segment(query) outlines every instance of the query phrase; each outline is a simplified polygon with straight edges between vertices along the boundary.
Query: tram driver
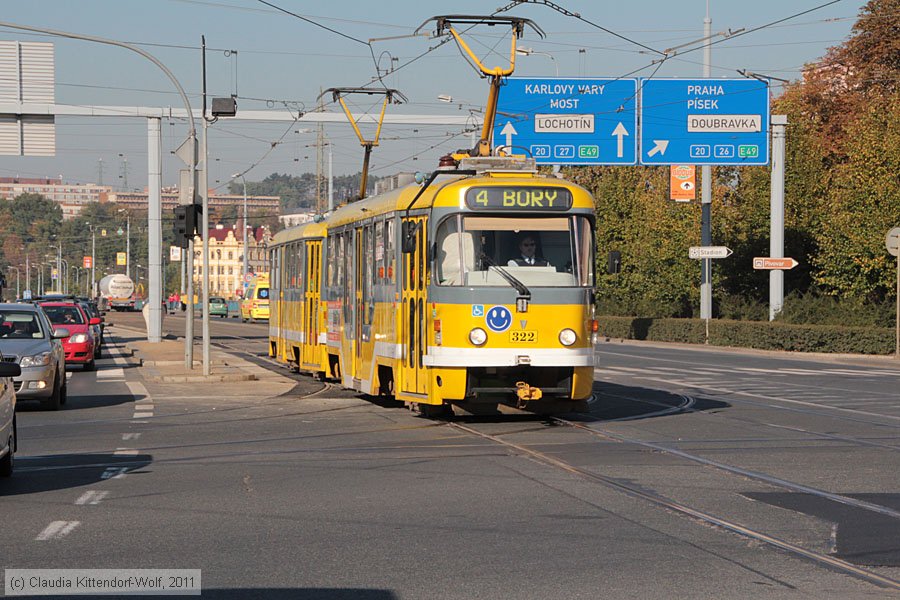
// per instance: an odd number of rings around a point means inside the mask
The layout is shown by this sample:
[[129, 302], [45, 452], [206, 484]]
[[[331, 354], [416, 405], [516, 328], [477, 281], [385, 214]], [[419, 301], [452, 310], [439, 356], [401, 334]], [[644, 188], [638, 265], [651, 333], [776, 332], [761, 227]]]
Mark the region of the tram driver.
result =
[[549, 266], [549, 262], [541, 257], [537, 252], [537, 236], [531, 233], [523, 232], [519, 237], [518, 248], [521, 256], [512, 259], [508, 262], [508, 266]]

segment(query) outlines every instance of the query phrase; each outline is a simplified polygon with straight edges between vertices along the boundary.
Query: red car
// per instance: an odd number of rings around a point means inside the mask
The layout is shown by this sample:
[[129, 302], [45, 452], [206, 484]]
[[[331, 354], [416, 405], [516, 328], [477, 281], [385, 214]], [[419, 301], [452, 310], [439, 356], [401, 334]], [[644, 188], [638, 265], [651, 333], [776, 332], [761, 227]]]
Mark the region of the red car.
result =
[[87, 372], [95, 369], [95, 351], [101, 341], [95, 337], [93, 327], [101, 322], [99, 318], [90, 318], [80, 306], [74, 302], [63, 302], [41, 302], [40, 305], [55, 328], [68, 330], [70, 335], [62, 340], [66, 364], [81, 364]]

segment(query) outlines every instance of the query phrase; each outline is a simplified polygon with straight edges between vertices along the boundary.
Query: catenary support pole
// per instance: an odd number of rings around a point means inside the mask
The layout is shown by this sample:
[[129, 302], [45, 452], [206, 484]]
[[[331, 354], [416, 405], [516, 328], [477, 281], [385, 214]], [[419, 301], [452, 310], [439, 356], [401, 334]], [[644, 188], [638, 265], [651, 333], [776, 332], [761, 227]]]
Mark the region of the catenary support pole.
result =
[[161, 118], [148, 118], [148, 125], [148, 247], [149, 308], [148, 331], [148, 342], [156, 343], [162, 340], [162, 291], [161, 286], [162, 270], [161, 266], [162, 256], [162, 240], [161, 221], [162, 215], [161, 192], [162, 177], [161, 166]]
[[[785, 133], [787, 122], [787, 115], [772, 115], [771, 119], [772, 127], [772, 153], [771, 176], [770, 205], [770, 257], [777, 258], [784, 258], [784, 185], [785, 163]], [[769, 320], [773, 321], [783, 308], [784, 294], [784, 270], [772, 270], [769, 274], [770, 299], [769, 314]]]

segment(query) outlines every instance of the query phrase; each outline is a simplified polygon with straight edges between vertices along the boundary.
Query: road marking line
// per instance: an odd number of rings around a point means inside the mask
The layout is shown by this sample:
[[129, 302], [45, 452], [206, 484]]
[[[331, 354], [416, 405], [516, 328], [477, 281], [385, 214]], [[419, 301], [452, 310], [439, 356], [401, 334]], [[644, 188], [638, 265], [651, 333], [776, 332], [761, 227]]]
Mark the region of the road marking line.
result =
[[122, 440], [124, 441], [133, 440], [137, 440], [141, 435], [141, 433], [126, 433], [122, 434]]
[[80, 521], [53, 521], [34, 539], [37, 541], [44, 541], [52, 539], [58, 539], [64, 537], [80, 525]]
[[107, 467], [105, 471], [101, 475], [101, 479], [105, 480], [110, 479], [121, 479], [126, 475], [128, 470], [127, 467]]
[[135, 398], [135, 402], [139, 402], [143, 400], [150, 400], [150, 395], [146, 388], [142, 383], [133, 381], [127, 381], [126, 385], [131, 393]]
[[135, 410], [145, 411], [151, 411], [155, 408], [154, 404], [150, 403], [145, 403], [141, 402], [143, 403], [136, 403], [135, 406]]
[[127, 448], [117, 448], [115, 452], [114, 451], [114, 456], [135, 456], [139, 453], [137, 449]]
[[101, 500], [105, 498], [110, 493], [107, 491], [87, 491], [78, 498], [75, 502], [76, 505], [88, 505], [86, 504], [94, 505], [99, 504]]
[[135, 412], [133, 416], [133, 419], [140, 419], [153, 417], [153, 413], [151, 412]]
[[97, 379], [125, 378], [124, 368], [117, 368], [98, 370], [96, 374]]
[[73, 373], [74, 372], [69, 371], [67, 372], [66, 373], [66, 379], [70, 379], [72, 377]]

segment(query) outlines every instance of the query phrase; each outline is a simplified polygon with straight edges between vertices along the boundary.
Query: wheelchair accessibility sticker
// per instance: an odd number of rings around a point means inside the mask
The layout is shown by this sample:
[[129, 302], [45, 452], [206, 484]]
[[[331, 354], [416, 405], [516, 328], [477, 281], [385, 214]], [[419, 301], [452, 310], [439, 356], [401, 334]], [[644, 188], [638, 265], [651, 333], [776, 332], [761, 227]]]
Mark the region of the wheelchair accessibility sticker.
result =
[[472, 316], [475, 317], [483, 317], [484, 315], [484, 305], [483, 305], [475, 304], [477, 305], [472, 305]]
[[508, 309], [502, 306], [494, 306], [489, 309], [485, 319], [488, 328], [497, 333], [501, 333], [509, 329], [512, 323], [512, 314]]

